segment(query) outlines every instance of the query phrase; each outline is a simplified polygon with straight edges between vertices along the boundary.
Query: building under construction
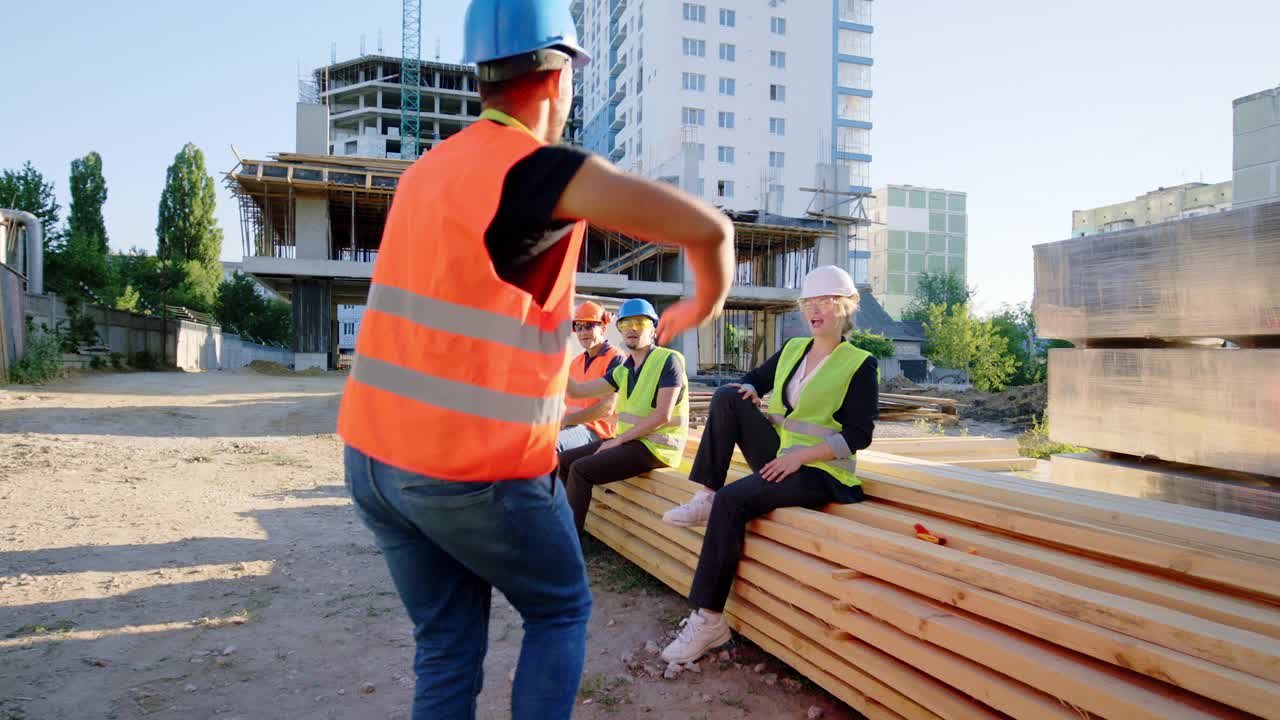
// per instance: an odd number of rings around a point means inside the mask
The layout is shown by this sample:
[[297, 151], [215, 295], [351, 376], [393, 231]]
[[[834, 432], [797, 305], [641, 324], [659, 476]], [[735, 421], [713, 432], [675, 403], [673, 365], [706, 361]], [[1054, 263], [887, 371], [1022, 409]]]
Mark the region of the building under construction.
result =
[[[281, 152], [264, 160], [244, 159], [227, 175], [227, 184], [239, 202], [243, 242], [243, 269], [293, 303], [297, 367], [334, 367], [337, 357], [337, 304], [364, 304], [391, 200], [407, 161]], [[749, 213], [730, 213], [736, 229], [738, 268], [723, 322], [685, 335], [676, 345], [689, 358], [697, 358], [699, 373], [732, 372], [754, 366], [778, 348], [781, 338], [780, 316], [793, 310], [803, 275], [819, 264], [838, 264], [848, 253], [840, 251], [837, 227], [828, 221]], [[661, 308], [693, 293], [693, 278], [679, 248], [651, 244], [592, 227], [579, 262], [578, 287], [581, 292], [614, 297], [645, 297]]]

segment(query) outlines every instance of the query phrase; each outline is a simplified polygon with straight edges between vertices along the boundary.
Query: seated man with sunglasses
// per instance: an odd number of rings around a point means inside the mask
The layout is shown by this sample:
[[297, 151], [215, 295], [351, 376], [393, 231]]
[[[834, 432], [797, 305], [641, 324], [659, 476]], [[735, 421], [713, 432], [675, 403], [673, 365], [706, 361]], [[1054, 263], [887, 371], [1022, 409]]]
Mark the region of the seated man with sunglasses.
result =
[[571, 378], [568, 384], [569, 398], [600, 398], [616, 393], [617, 435], [612, 439], [597, 441], [559, 454], [559, 470], [578, 531], [582, 532], [594, 486], [624, 480], [660, 467], [676, 467], [680, 464], [688, 433], [688, 383], [683, 356], [679, 352], [655, 345], [657, 313], [647, 300], [631, 299], [621, 305], [617, 327], [623, 336], [628, 358], [609, 375], [582, 384]]
[[[575, 313], [572, 326], [577, 339], [584, 349], [583, 353], [574, 358], [570, 366], [570, 377], [579, 384], [609, 376], [623, 363], [623, 353], [608, 343], [604, 330], [613, 317], [600, 305], [592, 301], [586, 301], [580, 305]], [[561, 423], [556, 450], [557, 454], [598, 441], [612, 439], [616, 433], [615, 394], [602, 398], [567, 398], [566, 411]]]

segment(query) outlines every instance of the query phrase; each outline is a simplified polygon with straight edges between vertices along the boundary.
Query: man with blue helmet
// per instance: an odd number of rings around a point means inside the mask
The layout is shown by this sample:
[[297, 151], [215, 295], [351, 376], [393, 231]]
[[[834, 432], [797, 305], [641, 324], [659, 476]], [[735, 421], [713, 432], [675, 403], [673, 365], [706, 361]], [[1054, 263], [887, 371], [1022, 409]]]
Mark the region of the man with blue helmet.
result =
[[674, 337], [719, 313], [732, 278], [732, 224], [717, 210], [668, 186], [623, 173], [596, 155], [553, 144], [561, 138], [572, 100], [572, 70], [590, 60], [577, 40], [568, 0], [471, 0], [465, 19], [465, 62], [476, 63], [483, 111], [479, 120], [428, 151], [402, 174], [386, 223], [351, 375], [342, 398], [338, 430], [345, 443], [346, 480], [358, 515], [373, 535], [413, 625], [416, 645], [414, 719], [471, 720], [481, 688], [492, 588], [500, 590], [522, 616], [524, 635], [511, 698], [513, 720], [569, 719], [582, 673], [591, 597], [571, 509], [555, 477], [557, 437], [563, 418], [575, 273], [588, 222], [643, 240], [681, 246], [695, 275], [695, 296], [666, 310], [661, 325], [665, 337]]
[[586, 398], [616, 395], [617, 435], [610, 439], [597, 441], [559, 453], [560, 472], [578, 531], [583, 530], [594, 486], [621, 481], [657, 468], [679, 466], [688, 434], [688, 383], [683, 356], [678, 351], [656, 346], [658, 315], [647, 299], [629, 299], [619, 309], [617, 324], [629, 357], [610, 374], [583, 384], [570, 380], [568, 389], [569, 397]]

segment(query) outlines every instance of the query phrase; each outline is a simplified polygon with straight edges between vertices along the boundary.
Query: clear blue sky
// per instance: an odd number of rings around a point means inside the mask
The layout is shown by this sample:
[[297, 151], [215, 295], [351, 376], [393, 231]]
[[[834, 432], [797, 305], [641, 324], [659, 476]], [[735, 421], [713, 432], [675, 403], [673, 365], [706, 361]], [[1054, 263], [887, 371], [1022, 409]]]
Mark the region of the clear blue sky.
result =
[[[1031, 298], [1031, 245], [1068, 237], [1071, 210], [1125, 200], [1159, 186], [1200, 179], [1213, 182], [1231, 178], [1231, 99], [1280, 84], [1274, 29], [1280, 26], [1280, 4], [1271, 0], [1077, 0], [1073, 2], [876, 0], [872, 184], [905, 183], [968, 191], [970, 219], [970, 277], [984, 309]], [[0, 168], [15, 168], [28, 159], [55, 182], [66, 216], [68, 163], [92, 149], [102, 154], [110, 194], [104, 211], [113, 248], [155, 247], [156, 209], [167, 165], [187, 140], [200, 145], [219, 184], [218, 218], [225, 234], [223, 259], [239, 259], [242, 250], [238, 214], [219, 175], [234, 166], [231, 143], [247, 158], [293, 149], [297, 70], [327, 63], [333, 41], [341, 60], [358, 54], [361, 33], [371, 54], [380, 28], [387, 55], [400, 50], [400, 4], [394, 0], [270, 0], [199, 3], [140, 1], [122, 3], [50, 2], [10, 4], [1, 49], [7, 91], [0, 107]], [[423, 54], [449, 61], [460, 59], [463, 0], [424, 0]]]

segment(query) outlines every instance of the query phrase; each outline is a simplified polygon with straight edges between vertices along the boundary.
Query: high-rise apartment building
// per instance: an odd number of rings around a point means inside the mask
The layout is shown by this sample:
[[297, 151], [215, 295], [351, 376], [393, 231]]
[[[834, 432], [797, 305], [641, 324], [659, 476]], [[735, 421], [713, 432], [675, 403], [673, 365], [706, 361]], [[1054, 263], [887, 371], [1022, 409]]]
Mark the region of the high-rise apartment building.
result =
[[1077, 237], [1182, 219], [1231, 209], [1233, 202], [1233, 181], [1210, 184], [1199, 182], [1187, 183], [1172, 187], [1161, 187], [1129, 201], [1072, 212], [1072, 236]]
[[798, 189], [814, 185], [819, 165], [843, 167], [851, 190], [870, 192], [871, 0], [784, 0], [672, 2], [653, 0], [575, 0], [572, 6], [580, 40], [595, 60], [577, 76], [576, 137], [589, 149], [606, 156], [625, 169], [668, 181], [713, 203], [735, 210], [758, 209], [790, 216], [804, 216], [812, 195]]
[[886, 311], [895, 319], [901, 319], [902, 311], [914, 296], [921, 276], [925, 273], [953, 273], [967, 278], [968, 225], [966, 193], [934, 188], [926, 188], [909, 185], [889, 185], [878, 189], [866, 202], [867, 213], [873, 224], [869, 236], [868, 282]]

